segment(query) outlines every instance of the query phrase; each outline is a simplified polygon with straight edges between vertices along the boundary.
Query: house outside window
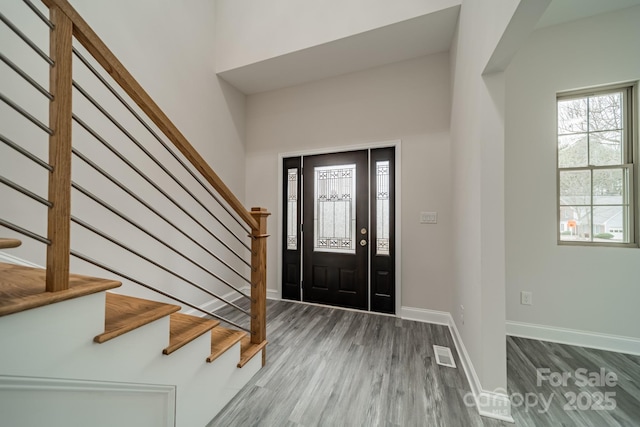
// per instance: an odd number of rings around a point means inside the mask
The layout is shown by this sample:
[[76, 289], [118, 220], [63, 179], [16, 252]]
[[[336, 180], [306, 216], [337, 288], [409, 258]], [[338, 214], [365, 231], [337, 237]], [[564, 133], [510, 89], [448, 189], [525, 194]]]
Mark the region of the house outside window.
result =
[[623, 85], [559, 94], [557, 98], [557, 174], [558, 196], [558, 240], [559, 244], [627, 246], [637, 247], [638, 211], [637, 153], [638, 149], [635, 131], [637, 116], [636, 84]]

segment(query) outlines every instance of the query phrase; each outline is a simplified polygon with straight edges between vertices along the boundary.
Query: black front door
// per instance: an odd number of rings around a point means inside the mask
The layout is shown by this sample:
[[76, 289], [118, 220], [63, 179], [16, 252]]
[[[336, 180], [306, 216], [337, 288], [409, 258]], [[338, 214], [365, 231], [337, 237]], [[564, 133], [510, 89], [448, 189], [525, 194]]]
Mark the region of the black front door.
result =
[[387, 147], [360, 151], [286, 158], [283, 162], [283, 229], [282, 298], [310, 302], [389, 313], [395, 313], [395, 148]]
[[303, 174], [303, 297], [303, 301], [363, 309], [368, 308], [368, 197], [368, 151], [357, 151], [304, 157]]

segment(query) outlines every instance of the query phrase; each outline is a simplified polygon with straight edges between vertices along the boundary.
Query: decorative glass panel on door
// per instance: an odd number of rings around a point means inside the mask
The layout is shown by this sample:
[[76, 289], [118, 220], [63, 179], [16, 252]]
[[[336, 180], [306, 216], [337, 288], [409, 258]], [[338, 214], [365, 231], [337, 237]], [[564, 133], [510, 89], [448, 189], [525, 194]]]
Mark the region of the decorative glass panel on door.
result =
[[297, 222], [298, 194], [298, 168], [288, 169], [288, 179], [287, 202], [287, 250], [297, 250], [298, 227]]
[[355, 209], [356, 203], [356, 164], [345, 165], [314, 167], [315, 182], [314, 233], [314, 251], [348, 253], [355, 253], [356, 225]]
[[389, 184], [389, 176], [390, 170], [388, 161], [376, 161], [376, 255], [389, 255], [389, 211], [390, 207], [389, 202], [390, 191]]

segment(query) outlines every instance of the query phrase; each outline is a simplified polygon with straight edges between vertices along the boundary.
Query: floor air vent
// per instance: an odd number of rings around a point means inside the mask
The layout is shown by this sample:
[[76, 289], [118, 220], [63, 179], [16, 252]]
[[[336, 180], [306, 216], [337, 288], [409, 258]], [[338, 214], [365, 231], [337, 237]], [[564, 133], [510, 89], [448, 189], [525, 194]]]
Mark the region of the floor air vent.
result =
[[449, 367], [456, 368], [456, 365], [450, 348], [441, 346], [433, 345], [435, 355], [437, 364], [440, 365]]

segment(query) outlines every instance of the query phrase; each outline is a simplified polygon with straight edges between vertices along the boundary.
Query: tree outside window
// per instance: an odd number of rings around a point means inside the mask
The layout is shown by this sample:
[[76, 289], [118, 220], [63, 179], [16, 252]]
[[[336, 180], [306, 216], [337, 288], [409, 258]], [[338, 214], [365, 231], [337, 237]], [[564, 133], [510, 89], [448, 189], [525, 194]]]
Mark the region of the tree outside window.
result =
[[629, 86], [559, 96], [557, 102], [557, 123], [559, 227], [559, 242], [628, 244], [635, 243], [634, 230], [635, 213], [633, 191], [634, 178], [631, 119], [633, 87]]

